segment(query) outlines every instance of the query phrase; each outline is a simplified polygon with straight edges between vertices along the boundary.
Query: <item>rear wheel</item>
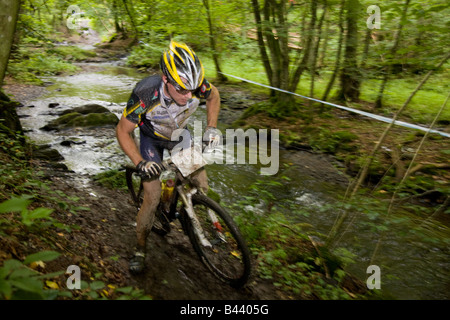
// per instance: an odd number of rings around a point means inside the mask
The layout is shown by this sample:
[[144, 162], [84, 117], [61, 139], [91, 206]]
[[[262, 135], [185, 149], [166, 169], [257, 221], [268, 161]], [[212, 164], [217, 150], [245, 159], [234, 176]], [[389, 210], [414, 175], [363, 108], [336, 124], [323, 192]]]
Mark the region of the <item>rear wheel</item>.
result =
[[186, 217], [188, 221], [188, 235], [195, 249], [202, 261], [215, 276], [234, 287], [242, 287], [247, 281], [251, 271], [251, 263], [249, 250], [237, 226], [228, 213], [219, 205], [211, 199], [203, 195], [197, 194], [192, 197], [195, 214], [197, 215], [205, 236], [210, 245], [204, 245], [195, 231], [191, 221]]
[[[144, 192], [143, 187], [142, 180], [140, 176], [135, 169], [131, 168], [126, 168], [126, 180], [127, 186], [131, 196], [133, 202], [138, 211], [139, 211], [143, 201]], [[171, 229], [170, 222], [166, 215], [163, 213], [162, 204], [160, 203], [156, 211], [155, 216], [155, 220], [151, 231], [163, 236], [170, 232]]]

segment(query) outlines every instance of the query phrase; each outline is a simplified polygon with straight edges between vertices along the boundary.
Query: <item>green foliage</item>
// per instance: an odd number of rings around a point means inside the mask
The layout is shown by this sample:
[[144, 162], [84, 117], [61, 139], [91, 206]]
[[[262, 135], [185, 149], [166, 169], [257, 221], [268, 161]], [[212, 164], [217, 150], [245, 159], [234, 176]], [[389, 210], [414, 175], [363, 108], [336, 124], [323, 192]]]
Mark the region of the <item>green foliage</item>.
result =
[[25, 226], [29, 227], [41, 221], [41, 219], [50, 219], [50, 216], [53, 211], [52, 209], [42, 208], [36, 208], [32, 210], [26, 209], [31, 203], [30, 196], [25, 195], [18, 198], [14, 197], [0, 204], [0, 214], [14, 212], [19, 212], [21, 216], [21, 221]]
[[[102, 281], [94, 279], [90, 283], [81, 279], [81, 288], [74, 290], [65, 290], [60, 287], [58, 277], [64, 273], [64, 271], [43, 274], [31, 268], [33, 264], [41, 264], [52, 261], [59, 257], [60, 253], [53, 251], [42, 251], [28, 255], [23, 262], [13, 259], [6, 260], [0, 268], [0, 300], [49, 300], [69, 298], [79, 300], [104, 300], [108, 299], [129, 300], [146, 300], [151, 299], [142, 290], [131, 287], [125, 287], [117, 288], [112, 285], [107, 285]], [[54, 281], [46, 280], [47, 279], [54, 279]], [[99, 273], [97, 277], [102, 276]]]
[[168, 42], [164, 39], [159, 39], [158, 36], [153, 33], [149, 35], [149, 39], [143, 39], [139, 45], [133, 47], [130, 54], [127, 59], [127, 64], [130, 66], [140, 68], [154, 68], [159, 69], [159, 64], [162, 51], [167, 50]]
[[43, 76], [62, 74], [63, 72], [72, 73], [79, 70], [79, 67], [67, 62], [57, 55], [52, 55], [45, 52], [39, 52], [41, 51], [21, 49], [8, 64], [8, 74], [20, 82], [42, 85], [43, 81], [38, 77]]
[[94, 52], [89, 50], [85, 50], [76, 46], [57, 46], [46, 51], [50, 54], [55, 54], [67, 61], [73, 61], [77, 62], [87, 60], [90, 58], [96, 57], [98, 55]]
[[[110, 299], [119, 300], [151, 300], [151, 297], [145, 294], [143, 290], [135, 288], [130, 286], [117, 288], [112, 285], [107, 285], [101, 280], [94, 279], [92, 282], [81, 280], [80, 289], [75, 291], [73, 294], [73, 298], [77, 300], [106, 300]], [[101, 276], [101, 274], [98, 274], [97, 277]]]
[[340, 131], [332, 132], [331, 130], [321, 127], [319, 127], [314, 133], [310, 135], [309, 144], [315, 149], [327, 153], [335, 154], [339, 150], [344, 150], [349, 151], [353, 150], [356, 146], [349, 144], [354, 141], [358, 138], [355, 134], [347, 131]]
[[59, 294], [58, 290], [50, 290], [45, 288], [44, 279], [52, 278], [58, 275], [62, 274], [62, 272], [58, 272], [49, 274], [42, 274], [26, 266], [37, 261], [51, 261], [55, 259], [60, 255], [58, 252], [50, 251], [42, 251], [26, 257], [23, 263], [14, 259], [6, 260], [0, 270], [0, 299], [15, 300], [46, 299], [44, 300], [55, 299]]
[[248, 194], [243, 196], [241, 200], [231, 206], [231, 210], [236, 213], [235, 218], [257, 261], [257, 274], [262, 278], [271, 280], [275, 285], [288, 294], [305, 299], [350, 299], [351, 297], [340, 285], [347, 274], [342, 268], [352, 261], [350, 254], [345, 255], [346, 259], [338, 259], [336, 255], [328, 251], [326, 247], [320, 246], [320, 252], [312, 245], [311, 238], [303, 229], [310, 227], [300, 223], [295, 223], [287, 218], [284, 211], [290, 211], [292, 216], [297, 212], [303, 214], [302, 210], [289, 199], [280, 199], [274, 196], [270, 189], [275, 188], [282, 188], [284, 177], [281, 181], [272, 177], [269, 179], [259, 180], [250, 186]]
[[102, 172], [99, 173], [94, 176], [94, 180], [106, 187], [117, 190], [118, 189], [127, 190], [127, 187], [124, 172], [116, 169], [112, 169], [114, 170], [109, 170]]

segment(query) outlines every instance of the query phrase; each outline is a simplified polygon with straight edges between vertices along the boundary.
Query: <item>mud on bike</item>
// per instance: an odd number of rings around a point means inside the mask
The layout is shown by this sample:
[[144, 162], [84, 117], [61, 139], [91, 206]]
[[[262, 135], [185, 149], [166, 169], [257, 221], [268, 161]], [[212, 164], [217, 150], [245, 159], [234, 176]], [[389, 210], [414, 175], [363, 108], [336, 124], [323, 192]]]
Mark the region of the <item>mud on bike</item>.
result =
[[[162, 189], [161, 200], [156, 211], [156, 216], [152, 231], [163, 236], [171, 231], [171, 223], [178, 218], [184, 232], [188, 237], [194, 249], [204, 264], [216, 277], [234, 287], [238, 288], [246, 284], [251, 271], [251, 261], [248, 247], [237, 226], [230, 215], [216, 202], [196, 188], [192, 182], [191, 175], [203, 167], [206, 163], [198, 149], [193, 147], [189, 149], [183, 150], [163, 161], [162, 166], [165, 172], [171, 172], [175, 174], [174, 180], [161, 181]], [[144, 194], [142, 180], [135, 167], [127, 165], [125, 170], [127, 185], [134, 204], [139, 211]]]

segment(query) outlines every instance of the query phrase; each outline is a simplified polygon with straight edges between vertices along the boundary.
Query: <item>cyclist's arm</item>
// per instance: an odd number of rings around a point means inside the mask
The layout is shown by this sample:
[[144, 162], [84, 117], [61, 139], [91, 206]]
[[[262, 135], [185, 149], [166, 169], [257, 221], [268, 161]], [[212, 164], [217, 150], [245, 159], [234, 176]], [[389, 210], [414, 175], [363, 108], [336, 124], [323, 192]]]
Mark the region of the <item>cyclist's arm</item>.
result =
[[211, 84], [211, 92], [207, 99], [206, 98], [207, 120], [207, 126], [211, 126], [212, 127], [217, 128], [217, 121], [220, 109], [220, 96], [219, 92], [217, 88]]
[[136, 166], [139, 162], [143, 160], [143, 158], [140, 153], [136, 144], [131, 134], [135, 130], [136, 124], [127, 119], [123, 116], [122, 116], [116, 128], [116, 134], [118, 142], [122, 149], [125, 153]]

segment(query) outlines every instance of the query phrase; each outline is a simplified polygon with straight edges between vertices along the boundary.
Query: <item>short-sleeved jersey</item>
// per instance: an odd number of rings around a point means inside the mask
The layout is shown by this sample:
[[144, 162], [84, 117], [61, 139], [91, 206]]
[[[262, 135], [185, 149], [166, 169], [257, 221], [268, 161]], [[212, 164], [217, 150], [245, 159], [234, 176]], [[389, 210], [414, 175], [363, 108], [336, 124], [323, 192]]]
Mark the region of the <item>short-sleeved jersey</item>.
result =
[[195, 112], [200, 103], [200, 99], [204, 99], [208, 98], [211, 92], [211, 84], [205, 79], [200, 87], [193, 93], [192, 97], [185, 106], [180, 106], [165, 97], [163, 91], [163, 82], [161, 76], [156, 75], [147, 77], [137, 83], [133, 91], [123, 112], [123, 116], [140, 127], [143, 133], [147, 135], [155, 136], [170, 140], [174, 130], [186, 127], [190, 116]]

